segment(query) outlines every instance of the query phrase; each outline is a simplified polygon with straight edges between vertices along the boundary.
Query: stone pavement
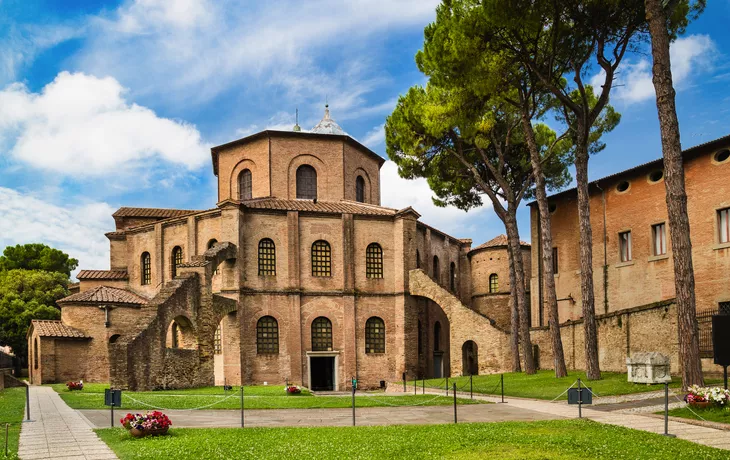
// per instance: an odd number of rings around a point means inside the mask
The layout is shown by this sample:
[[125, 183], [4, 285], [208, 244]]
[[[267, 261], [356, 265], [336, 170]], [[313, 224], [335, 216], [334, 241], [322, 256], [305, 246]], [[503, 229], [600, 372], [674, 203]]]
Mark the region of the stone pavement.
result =
[[[601, 411], [584, 406], [582, 410], [583, 417], [597, 422], [625, 427], [660, 434], [664, 434], [664, 419], [643, 415]], [[730, 450], [730, 431], [700, 426], [689, 423], [680, 422], [670, 418], [668, 426], [668, 433], [675, 434], [677, 438], [704, 445], [721, 449]], [[568, 405], [567, 401], [553, 402], [541, 400], [505, 397], [505, 403], [517, 409], [525, 409], [557, 417], [572, 418], [578, 418], [578, 407], [574, 405]], [[499, 401], [499, 397], [474, 395], [474, 398], [495, 402]], [[462, 396], [469, 396], [465, 392]]]
[[[302, 427], [325, 426], [352, 426], [352, 409], [280, 409], [246, 410], [244, 419], [246, 427]], [[356, 425], [363, 426], [408, 424], [434, 424], [453, 423], [454, 419], [453, 406], [401, 406], [397, 407], [372, 407], [356, 409]], [[562, 416], [499, 404], [478, 404], [476, 405], [460, 405], [457, 409], [458, 422], [528, 421], [558, 419]], [[240, 410], [202, 410], [196, 411], [174, 410], [164, 411], [170, 418], [174, 427], [241, 427]], [[82, 410], [80, 411], [94, 427], [105, 428], [110, 426], [110, 415], [108, 410]], [[115, 421], [116, 427], [121, 414]]]
[[30, 399], [31, 421], [22, 423], [19, 444], [19, 457], [23, 460], [49, 459], [78, 460], [95, 460], [118, 459], [112, 450], [96, 436], [88, 422], [76, 410], [70, 409], [51, 387], [30, 386]]

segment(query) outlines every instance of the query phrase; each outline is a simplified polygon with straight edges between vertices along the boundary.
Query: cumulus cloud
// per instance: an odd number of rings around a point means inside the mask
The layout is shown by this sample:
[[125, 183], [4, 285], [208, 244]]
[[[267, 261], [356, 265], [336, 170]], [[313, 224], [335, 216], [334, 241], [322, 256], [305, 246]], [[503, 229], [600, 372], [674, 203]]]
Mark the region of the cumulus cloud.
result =
[[[712, 70], [717, 56], [717, 49], [715, 44], [708, 35], [691, 35], [677, 39], [671, 46], [670, 53], [672, 68], [674, 88], [681, 89], [690, 85], [694, 77]], [[633, 63], [625, 63], [612, 88], [612, 99], [624, 102], [628, 104], [642, 102], [654, 98], [655, 94], [652, 79], [652, 63], [645, 58]], [[601, 72], [592, 78], [591, 82], [596, 92], [601, 91], [601, 86], [605, 79], [605, 73]]]
[[103, 233], [115, 230], [114, 222], [111, 215], [115, 210], [106, 203], [96, 202], [61, 207], [5, 187], [0, 187], [0, 249], [11, 245], [40, 242], [61, 250], [79, 260], [79, 268], [92, 269], [109, 269], [109, 242]]
[[379, 146], [385, 142], [385, 138], [384, 123], [373, 128], [367, 133], [362, 141], [362, 143], [371, 149], [373, 149]]
[[389, 160], [381, 167], [381, 198], [383, 206], [399, 209], [411, 206], [422, 216], [420, 220], [425, 223], [458, 238], [476, 238], [488, 220], [491, 224], [494, 214], [489, 212], [491, 204], [465, 212], [454, 207], [441, 208], [433, 204], [432, 198], [434, 195], [425, 179], [405, 180], [398, 175], [397, 166], [394, 162]]
[[161, 160], [194, 169], [200, 167], [208, 158], [207, 150], [197, 129], [190, 124], [157, 116], [154, 111], [126, 100], [124, 89], [117, 80], [111, 77], [100, 78], [82, 73], [62, 72], [38, 93], [33, 93], [22, 83], [11, 84], [0, 92], [0, 145], [8, 148], [12, 157], [31, 166], [71, 176], [77, 175], [96, 176], [133, 169], [139, 166], [142, 161]]

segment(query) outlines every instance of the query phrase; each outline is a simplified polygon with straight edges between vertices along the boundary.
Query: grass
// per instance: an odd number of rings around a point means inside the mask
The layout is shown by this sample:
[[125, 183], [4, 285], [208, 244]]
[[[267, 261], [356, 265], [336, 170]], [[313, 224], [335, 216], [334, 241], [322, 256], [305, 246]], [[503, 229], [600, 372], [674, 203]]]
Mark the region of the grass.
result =
[[18, 444], [21, 424], [24, 415], [25, 405], [25, 388], [20, 387], [8, 388], [0, 391], [0, 430], [1, 434], [0, 445], [1, 448], [0, 455], [4, 455], [5, 442], [4, 438], [5, 434], [5, 424], [9, 422], [9, 455], [6, 459], [17, 459]]
[[[240, 394], [237, 388], [226, 395], [221, 387], [206, 387], [194, 389], [158, 391], [146, 392], [134, 392], [122, 391], [122, 410], [143, 410], [155, 408], [172, 409], [190, 409], [194, 408], [217, 409], [240, 409]], [[286, 395], [284, 386], [270, 386], [249, 386], [244, 389], [244, 400], [246, 409], [280, 409], [350, 408], [352, 403], [350, 396], [315, 396], [304, 389], [300, 395]], [[356, 407], [372, 407], [426, 405], [453, 405], [453, 397], [435, 397], [431, 395], [417, 395], [393, 396], [369, 393], [356, 395]], [[70, 391], [62, 384], [53, 384], [52, 387], [71, 408], [78, 409], [108, 409], [104, 404], [104, 390], [109, 386], [105, 384], [85, 384], [82, 391]], [[458, 404], [476, 404], [484, 402], [460, 398]]]
[[[562, 393], [580, 377], [584, 386], [588, 386], [598, 396], [621, 395], [654, 391], [664, 389], [663, 385], [634, 384], [627, 381], [627, 374], [623, 373], [602, 372], [602, 379], [597, 381], [588, 381], [584, 372], [570, 371], [568, 376], [563, 378], [555, 378], [553, 370], [541, 370], [533, 375], [527, 375], [523, 373], [504, 373], [504, 395], [508, 396], [552, 400]], [[500, 374], [472, 376], [473, 393], [492, 394], [500, 394]], [[449, 390], [455, 382], [460, 391], [469, 391], [469, 376], [449, 378]], [[445, 388], [445, 379], [431, 379], [425, 381], [426, 387]], [[678, 378], [669, 385], [673, 388], [681, 388], [681, 382]], [[563, 394], [559, 399], [567, 399], [567, 394]], [[423, 382], [419, 380], [416, 384], [420, 387]], [[413, 388], [413, 381], [408, 384]]]
[[133, 439], [123, 428], [97, 430], [97, 434], [107, 443], [122, 460], [156, 458], [179, 459], [249, 459], [315, 458], [322, 459], [396, 458], [515, 459], [671, 459], [727, 459], [727, 451], [715, 449], [681, 440], [615, 426], [603, 425], [591, 421], [561, 420], [537, 422], [512, 422], [450, 425], [357, 427], [216, 429], [194, 429], [172, 428], [168, 436]]
[[[672, 416], [697, 420], [701, 420], [703, 419], [707, 421], [722, 423], [730, 423], [730, 410], [726, 407], [711, 407], [702, 409], [696, 408], [688, 409], [690, 408], [678, 408], [669, 410], [669, 415]], [[662, 414], [665, 412], [657, 412]]]

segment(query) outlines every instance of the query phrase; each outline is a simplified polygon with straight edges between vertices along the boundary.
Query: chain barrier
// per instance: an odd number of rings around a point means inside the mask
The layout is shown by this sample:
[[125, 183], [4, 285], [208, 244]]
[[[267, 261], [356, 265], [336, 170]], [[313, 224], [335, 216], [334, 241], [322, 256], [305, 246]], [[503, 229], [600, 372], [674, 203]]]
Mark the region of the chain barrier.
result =
[[425, 405], [435, 400], [443, 398], [450, 400], [450, 398], [442, 395], [438, 395], [430, 399], [422, 402], [410, 404], [392, 404], [373, 396], [369, 396], [368, 398], [371, 398], [376, 401], [387, 406], [396, 407], [405, 407], [420, 406]]
[[705, 419], [694, 411], [693, 409], [692, 411], [691, 405], [687, 403], [678, 397], [674, 391], [671, 391], [671, 394], [681, 403], [685, 403], [687, 409], [691, 412], [701, 420], [706, 422], [710, 422], [709, 421]]
[[[211, 407], [219, 404], [233, 397], [238, 397], [239, 395], [235, 393], [230, 394], [232, 395], [227, 396], [220, 400], [210, 404], [205, 405], [194, 408], [181, 408], [179, 409], [158, 407], [136, 399], [126, 394], [122, 396], [138, 404], [141, 404], [152, 409], [159, 410], [164, 410], [171, 411], [169, 410], [182, 411], [192, 411], [199, 410]], [[200, 396], [198, 395], [190, 395], [193, 396]], [[164, 396], [163, 394], [158, 396]]]
[[567, 388], [562, 393], [552, 400], [549, 402], [554, 402], [568, 392], [569, 389], [573, 388], [578, 381], [577, 379], [572, 385]]

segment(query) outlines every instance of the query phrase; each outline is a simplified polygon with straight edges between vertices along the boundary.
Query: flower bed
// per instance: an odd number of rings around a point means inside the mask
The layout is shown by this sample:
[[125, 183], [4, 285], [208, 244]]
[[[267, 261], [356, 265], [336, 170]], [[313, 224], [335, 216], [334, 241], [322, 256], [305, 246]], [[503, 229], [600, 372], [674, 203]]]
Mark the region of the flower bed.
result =
[[288, 395], [295, 394], [299, 394], [301, 393], [301, 389], [299, 386], [293, 385], [290, 385], [286, 386], [286, 392]]
[[730, 402], [730, 391], [717, 387], [701, 387], [694, 385], [688, 388], [688, 393], [684, 399], [690, 406], [701, 408], [716, 406], [714, 407], [728, 407], [728, 403]]
[[125, 417], [120, 420], [121, 424], [128, 430], [132, 436], [137, 437], [163, 435], [167, 433], [172, 424], [169, 418], [164, 414], [158, 411], [153, 411], [146, 414], [134, 414], [128, 413]]
[[83, 390], [83, 381], [79, 381], [77, 382], [73, 381], [69, 381], [66, 385], [69, 391], [78, 391]]

